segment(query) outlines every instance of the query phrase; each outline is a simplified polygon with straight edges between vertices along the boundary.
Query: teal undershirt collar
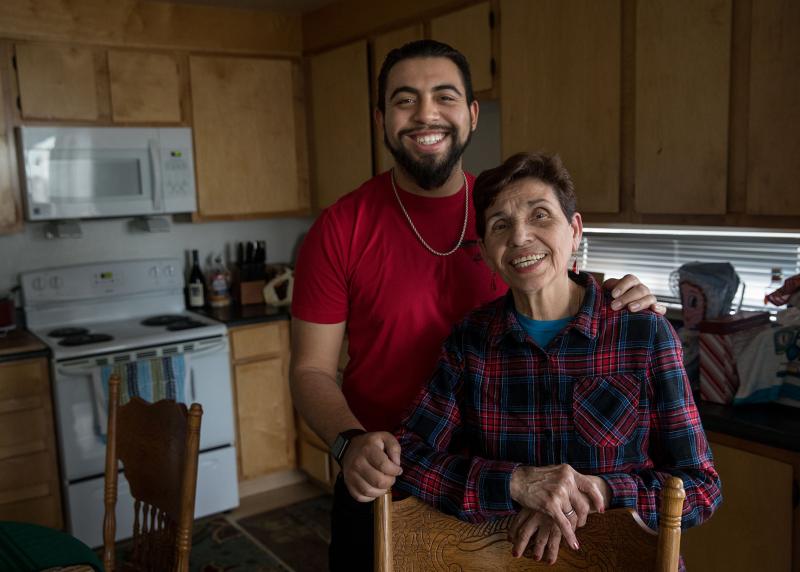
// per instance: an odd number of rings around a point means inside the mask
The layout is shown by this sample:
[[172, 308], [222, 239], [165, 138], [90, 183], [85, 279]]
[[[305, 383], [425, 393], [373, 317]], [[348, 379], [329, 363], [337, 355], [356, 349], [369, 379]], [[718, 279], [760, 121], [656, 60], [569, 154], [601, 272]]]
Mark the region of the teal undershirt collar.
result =
[[568, 323], [573, 319], [570, 317], [554, 320], [538, 320], [532, 319], [522, 314], [515, 309], [516, 316], [520, 324], [529, 336], [542, 348], [546, 347], [559, 332], [565, 328]]

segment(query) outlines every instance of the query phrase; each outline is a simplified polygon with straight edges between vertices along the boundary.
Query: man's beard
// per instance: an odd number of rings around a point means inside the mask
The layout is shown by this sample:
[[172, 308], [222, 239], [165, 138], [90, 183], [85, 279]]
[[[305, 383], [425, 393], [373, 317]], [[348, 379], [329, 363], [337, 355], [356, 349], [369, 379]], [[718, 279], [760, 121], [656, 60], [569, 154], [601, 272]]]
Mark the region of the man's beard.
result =
[[[401, 144], [396, 148], [391, 144], [384, 129], [384, 142], [399, 166], [408, 173], [420, 188], [427, 190], [435, 189], [443, 186], [452, 173], [453, 169], [460, 159], [471, 140], [473, 131], [469, 130], [467, 139], [460, 145], [457, 139], [458, 131], [449, 128], [446, 133], [453, 141], [447, 154], [442, 160], [437, 162], [437, 158], [433, 156], [427, 156], [420, 160], [415, 159]], [[400, 139], [405, 135], [401, 132]]]

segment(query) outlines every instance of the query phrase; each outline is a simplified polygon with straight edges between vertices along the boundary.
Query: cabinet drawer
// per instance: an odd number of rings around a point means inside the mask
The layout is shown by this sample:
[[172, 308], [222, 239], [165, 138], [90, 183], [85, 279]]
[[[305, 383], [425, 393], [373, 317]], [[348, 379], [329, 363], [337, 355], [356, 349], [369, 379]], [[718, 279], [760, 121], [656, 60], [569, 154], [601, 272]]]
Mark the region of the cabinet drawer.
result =
[[31, 523], [58, 529], [63, 527], [60, 503], [60, 497], [56, 494], [51, 494], [46, 496], [41, 496], [4, 504], [0, 504], [0, 520], [7, 520]]
[[53, 481], [58, 482], [58, 473], [56, 465], [55, 454], [52, 450], [4, 459], [0, 459], [0, 499], [8, 490], [19, 489]]
[[237, 328], [231, 331], [232, 351], [234, 360], [241, 360], [280, 353], [283, 349], [282, 342], [282, 331], [287, 325], [283, 323], [271, 323], [249, 327]]
[[45, 451], [49, 449], [53, 435], [52, 423], [49, 411], [42, 408], [7, 413], [0, 415], [0, 460], [12, 457]]
[[41, 404], [43, 399], [49, 400], [48, 373], [45, 360], [41, 359], [17, 361], [0, 364], [0, 413], [25, 408], [24, 404], [35, 402]]

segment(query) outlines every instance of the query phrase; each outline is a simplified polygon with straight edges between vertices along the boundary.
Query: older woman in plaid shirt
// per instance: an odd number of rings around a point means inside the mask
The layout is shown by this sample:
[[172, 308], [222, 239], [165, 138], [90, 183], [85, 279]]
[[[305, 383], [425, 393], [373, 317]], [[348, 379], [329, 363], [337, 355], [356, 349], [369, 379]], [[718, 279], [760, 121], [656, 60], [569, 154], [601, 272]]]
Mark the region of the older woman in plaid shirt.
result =
[[666, 319], [652, 312], [611, 311], [611, 296], [603, 292], [589, 274], [567, 271], [582, 238], [582, 219], [576, 209], [572, 179], [557, 157], [519, 153], [477, 179], [473, 195], [480, 246], [485, 262], [509, 285], [509, 293], [467, 315], [446, 340], [436, 369], [397, 434], [402, 450], [402, 470], [395, 488], [417, 496], [441, 510], [474, 522], [516, 513], [511, 530], [514, 555], [520, 555], [530, 541], [535, 558], [555, 562], [562, 537], [573, 548], [579, 548], [574, 530], [584, 525], [590, 512], [619, 507], [635, 508], [649, 526], [656, 528], [660, 486], [673, 474], [683, 479], [686, 494], [682, 525], [689, 528], [709, 518], [721, 501], [720, 483], [683, 366], [680, 342]]

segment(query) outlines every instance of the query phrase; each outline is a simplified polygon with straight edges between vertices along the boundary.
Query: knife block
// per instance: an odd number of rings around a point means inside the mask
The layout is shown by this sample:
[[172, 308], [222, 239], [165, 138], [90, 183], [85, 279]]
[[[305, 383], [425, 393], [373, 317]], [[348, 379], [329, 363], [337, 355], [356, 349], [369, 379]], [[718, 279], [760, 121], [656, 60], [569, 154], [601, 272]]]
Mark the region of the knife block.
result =
[[266, 283], [266, 280], [254, 280], [237, 283], [234, 293], [240, 305], [264, 304], [263, 289]]

